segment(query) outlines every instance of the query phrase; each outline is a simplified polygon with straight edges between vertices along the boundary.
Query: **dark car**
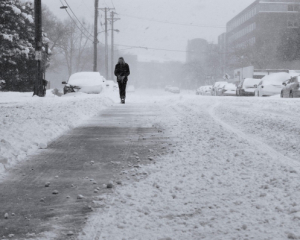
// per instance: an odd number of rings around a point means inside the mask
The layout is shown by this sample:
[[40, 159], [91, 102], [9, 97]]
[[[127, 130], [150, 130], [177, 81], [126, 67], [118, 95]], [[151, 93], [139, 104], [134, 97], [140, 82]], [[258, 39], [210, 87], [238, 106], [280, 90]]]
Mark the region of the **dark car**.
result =
[[261, 79], [246, 78], [239, 83], [237, 87], [236, 94], [238, 96], [254, 96], [255, 94], [255, 89], [257, 85], [261, 82]]
[[300, 96], [300, 83], [299, 76], [296, 76], [284, 82], [283, 83], [284, 86], [281, 92], [281, 97], [284, 98], [299, 98]]

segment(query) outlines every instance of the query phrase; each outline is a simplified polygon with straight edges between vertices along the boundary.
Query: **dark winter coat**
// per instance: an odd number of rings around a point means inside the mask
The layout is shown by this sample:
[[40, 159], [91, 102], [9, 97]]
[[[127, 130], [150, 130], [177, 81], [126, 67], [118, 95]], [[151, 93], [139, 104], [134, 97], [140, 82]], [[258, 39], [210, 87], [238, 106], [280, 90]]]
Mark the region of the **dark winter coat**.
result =
[[130, 69], [128, 64], [127, 63], [121, 64], [118, 63], [115, 67], [115, 71], [114, 72], [115, 76], [125, 76], [124, 81], [128, 82], [126, 81], [128, 81], [128, 77], [130, 74]]

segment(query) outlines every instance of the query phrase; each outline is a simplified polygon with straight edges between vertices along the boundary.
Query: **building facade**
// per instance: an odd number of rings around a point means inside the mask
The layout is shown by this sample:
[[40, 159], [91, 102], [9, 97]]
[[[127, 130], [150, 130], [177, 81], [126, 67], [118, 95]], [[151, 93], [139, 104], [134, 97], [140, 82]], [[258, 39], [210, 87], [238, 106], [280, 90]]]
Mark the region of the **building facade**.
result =
[[227, 46], [227, 33], [225, 33], [221, 34], [218, 38], [218, 50], [220, 55], [220, 59], [222, 68], [222, 73], [223, 75], [226, 74], [226, 70], [225, 68], [226, 64]]
[[188, 41], [187, 48], [186, 61], [187, 63], [196, 62], [200, 62], [200, 63], [204, 64], [206, 60], [206, 54], [209, 43], [204, 39], [198, 38], [197, 39], [193, 39]]
[[[252, 64], [256, 68], [271, 68], [282, 67], [280, 61], [277, 61], [278, 48], [285, 36], [287, 36], [294, 29], [300, 28], [300, 0], [257, 0], [228, 22], [226, 26], [226, 50], [227, 56], [236, 51], [242, 52], [241, 49], [254, 47], [255, 52], [246, 52], [247, 56], [241, 56], [240, 62], [245, 61], [242, 65], [248, 65]], [[224, 51], [223, 45], [224, 43], [222, 34], [219, 38], [219, 47]], [[250, 54], [255, 55], [255, 57]]]

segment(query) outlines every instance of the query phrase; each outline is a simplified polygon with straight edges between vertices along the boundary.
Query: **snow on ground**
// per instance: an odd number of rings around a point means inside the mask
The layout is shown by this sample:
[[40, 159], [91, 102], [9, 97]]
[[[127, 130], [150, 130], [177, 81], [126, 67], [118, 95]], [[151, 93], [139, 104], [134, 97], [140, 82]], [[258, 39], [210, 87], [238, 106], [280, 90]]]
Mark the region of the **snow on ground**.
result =
[[101, 201], [105, 208], [96, 212], [90, 219], [79, 239], [104, 239], [118, 240], [147, 239], [151, 240], [214, 239], [256, 239], [300, 239], [300, 159], [299, 144], [300, 140], [299, 99], [212, 97], [193, 96], [184, 94], [171, 96], [170, 93], [167, 98], [161, 96], [149, 98], [148, 102], [157, 102], [160, 107], [163, 116], [152, 121], [163, 126], [167, 135], [174, 138], [174, 143], [166, 148], [165, 154], [155, 157], [155, 164], [145, 166], [140, 170], [128, 171], [128, 179], [132, 173], [141, 178], [137, 182], [125, 182], [122, 186], [115, 189], [114, 193], [103, 197]]
[[116, 94], [109, 91], [105, 92], [99, 95], [89, 95], [82, 93], [71, 94], [61, 97], [54, 96], [49, 90], [45, 98], [32, 97], [32, 93], [24, 93], [0, 92], [0, 176], [7, 169], [13, 166], [18, 162], [25, 160], [27, 156], [34, 153], [39, 149], [47, 148], [47, 144], [66, 131], [72, 129], [86, 119], [98, 113], [102, 109], [109, 106], [113, 103], [111, 97]]

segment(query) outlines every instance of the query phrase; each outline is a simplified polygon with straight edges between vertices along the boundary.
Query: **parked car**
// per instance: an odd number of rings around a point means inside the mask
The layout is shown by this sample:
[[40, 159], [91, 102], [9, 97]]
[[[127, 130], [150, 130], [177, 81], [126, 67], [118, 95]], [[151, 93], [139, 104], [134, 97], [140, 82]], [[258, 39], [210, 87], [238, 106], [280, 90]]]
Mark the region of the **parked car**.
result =
[[101, 73], [97, 72], [79, 72], [70, 76], [68, 82], [63, 82], [61, 83], [65, 85], [64, 88], [64, 94], [75, 92], [81, 92], [91, 94], [100, 94], [103, 89], [106, 85], [106, 81], [104, 77], [99, 74]]
[[168, 91], [170, 87], [173, 87], [170, 85], [166, 85], [168, 86], [165, 86], [164, 90], [167, 91]]
[[202, 90], [202, 94], [200, 95], [210, 95], [211, 93], [212, 86], [204, 86]]
[[283, 83], [291, 78], [291, 76], [289, 73], [283, 72], [279, 72], [281, 73], [276, 73], [269, 75], [268, 75], [261, 79], [261, 81], [257, 86], [255, 90], [255, 96], [260, 97], [267, 96], [271, 96], [275, 95], [280, 94], [284, 86], [283, 87]]
[[225, 96], [235, 96], [236, 94], [237, 86], [233, 83], [228, 83], [226, 84], [225, 84], [222, 90], [222, 95]]
[[204, 86], [199, 87], [196, 91], [196, 95], [201, 95], [202, 91], [202, 90]]
[[283, 81], [283, 86], [284, 86], [281, 92], [281, 97], [284, 98], [299, 98], [300, 96], [300, 76], [295, 76], [288, 80], [284, 82]]
[[236, 92], [237, 97], [238, 96], [254, 96], [255, 94], [255, 89], [257, 85], [261, 82], [261, 79], [246, 78], [238, 84]]
[[227, 84], [229, 83], [226, 82], [221, 82], [223, 83], [219, 83], [216, 88], [215, 93], [216, 95], [214, 96], [222, 96], [223, 94], [223, 87]]
[[177, 87], [170, 87], [169, 86], [168, 91], [172, 93], [179, 94], [180, 93], [180, 89]]
[[229, 82], [225, 82], [225, 81], [223, 82], [215, 82], [213, 86], [212, 85], [211, 94], [213, 96], [217, 96], [218, 94], [221, 95], [222, 88], [225, 87], [223, 86]]
[[211, 90], [212, 86], [202, 86], [196, 90], [196, 95], [211, 95]]

